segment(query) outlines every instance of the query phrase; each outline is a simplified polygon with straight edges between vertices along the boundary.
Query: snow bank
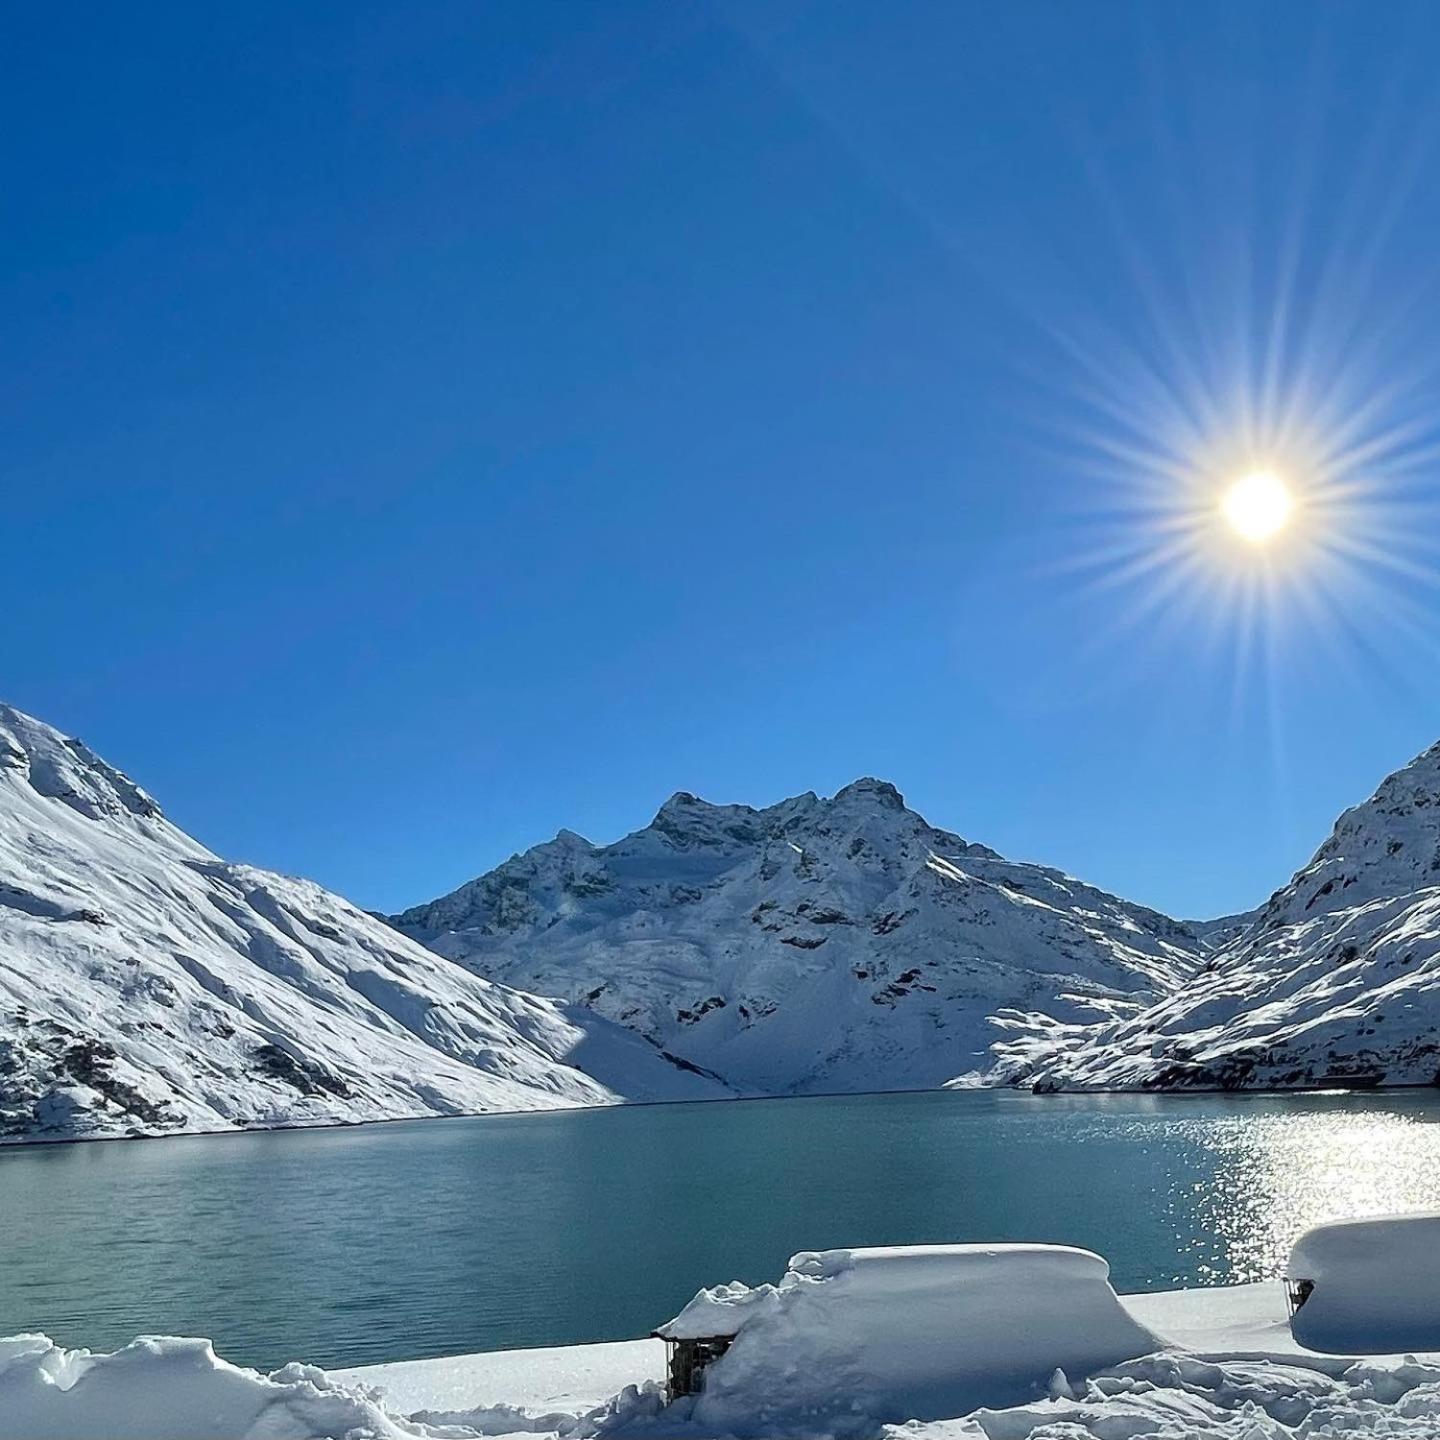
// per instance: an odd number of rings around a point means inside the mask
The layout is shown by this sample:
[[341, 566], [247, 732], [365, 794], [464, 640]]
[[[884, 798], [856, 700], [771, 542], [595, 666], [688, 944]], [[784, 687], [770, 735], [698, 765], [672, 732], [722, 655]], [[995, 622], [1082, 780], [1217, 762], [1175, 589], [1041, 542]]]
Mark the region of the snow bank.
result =
[[146, 1336], [107, 1356], [59, 1348], [46, 1335], [17, 1335], [0, 1341], [0, 1433], [8, 1440], [310, 1440], [316, 1436], [349, 1436], [388, 1440], [427, 1433], [386, 1414], [373, 1392], [360, 1387], [342, 1387], [311, 1365], [290, 1365], [267, 1376], [223, 1362], [207, 1342]]
[[[381, 1388], [294, 1363], [266, 1376], [219, 1359], [208, 1340], [144, 1336], [110, 1355], [60, 1348], [42, 1334], [0, 1338], [0, 1440], [470, 1440], [474, 1437], [530, 1437], [581, 1440], [653, 1421], [663, 1408], [664, 1393], [658, 1383], [629, 1384], [599, 1403], [539, 1406], [517, 1404], [523, 1384], [484, 1404], [472, 1397], [455, 1409], [420, 1409], [407, 1417], [394, 1413]], [[514, 1355], [487, 1356], [492, 1378], [514, 1374]]]
[[661, 1333], [671, 1336], [734, 1335], [729, 1351], [711, 1366], [691, 1417], [708, 1431], [748, 1436], [790, 1432], [873, 1433], [875, 1421], [958, 1416], [982, 1403], [1005, 1404], [1042, 1395], [1056, 1368], [1076, 1377], [1160, 1348], [1164, 1343], [1128, 1315], [1108, 1283], [1108, 1263], [1095, 1254], [1070, 1247], [1015, 1244], [840, 1250], [797, 1254], [779, 1285], [750, 1288], [735, 1284], [700, 1293]]
[[0, 1434], [7, 1440], [310, 1440], [314, 1437], [349, 1436], [380, 1440], [428, 1434], [385, 1412], [374, 1391], [337, 1385], [320, 1369], [292, 1363], [266, 1377], [217, 1358], [208, 1340], [142, 1337], [110, 1355], [62, 1349], [42, 1335], [23, 1335], [0, 1340]]
[[[64, 1350], [33, 1334], [0, 1341], [0, 1438], [10, 1440], [338, 1440], [467, 1440], [525, 1436], [534, 1440], [711, 1440], [729, 1428], [705, 1421], [688, 1401], [663, 1408], [657, 1386], [640, 1382], [656, 1368], [655, 1342], [496, 1354], [378, 1367], [342, 1376], [294, 1364], [267, 1377], [224, 1363], [203, 1340], [142, 1339], [110, 1356]], [[1169, 1351], [1127, 1360], [1089, 1374], [1056, 1375], [1027, 1403], [888, 1425], [852, 1408], [851, 1371], [796, 1372], [831, 1392], [831, 1414], [805, 1418], [776, 1411], [783, 1424], [760, 1419], [777, 1377], [792, 1391], [797, 1375], [751, 1367], [762, 1389], [732, 1397], [750, 1416], [740, 1433], [874, 1440], [1338, 1440], [1375, 1435], [1390, 1440], [1433, 1440], [1440, 1432], [1440, 1356], [1352, 1360], [1298, 1353], [1219, 1357], [1274, 1327], [1285, 1332], [1279, 1286], [1248, 1286], [1235, 1291], [1188, 1291], [1124, 1301], [1207, 1340], [1207, 1355]], [[883, 1270], [864, 1264], [831, 1270], [832, 1280], [862, 1272], [856, 1287], [925, 1302], [927, 1286], [879, 1287]], [[741, 1308], [747, 1336], [779, 1299], [763, 1299]], [[762, 1297], [788, 1294], [789, 1275], [780, 1286], [760, 1288]], [[607, 1377], [620, 1392], [605, 1401]]]
[[1387, 1440], [1434, 1440], [1440, 1433], [1440, 1366], [1413, 1362], [1355, 1362], [1336, 1377], [1311, 1369], [1298, 1357], [1294, 1363], [1235, 1360], [1220, 1364], [1181, 1354], [1158, 1354], [1123, 1363], [1092, 1379], [1079, 1394], [1059, 1394], [1042, 1402], [1001, 1410], [981, 1410], [960, 1419], [885, 1428], [882, 1440], [1142, 1440], [1340, 1440], [1344, 1437], [1383, 1436]]
[[1286, 1272], [1292, 1281], [1309, 1280], [1315, 1287], [1292, 1319], [1292, 1334], [1306, 1348], [1333, 1353], [1392, 1353], [1421, 1350], [1440, 1350], [1440, 1212], [1336, 1222], [1315, 1227], [1301, 1236], [1292, 1249]]

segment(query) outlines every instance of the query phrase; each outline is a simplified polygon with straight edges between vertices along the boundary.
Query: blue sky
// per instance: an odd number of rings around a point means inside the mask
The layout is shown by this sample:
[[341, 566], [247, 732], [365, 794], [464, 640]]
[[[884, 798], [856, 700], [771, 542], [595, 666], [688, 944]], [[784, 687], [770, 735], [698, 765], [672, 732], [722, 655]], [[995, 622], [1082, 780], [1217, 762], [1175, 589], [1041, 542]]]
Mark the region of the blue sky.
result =
[[[83, 738], [157, 794], [173, 818], [223, 854], [318, 878], [369, 907], [395, 908], [439, 893], [564, 825], [606, 840], [644, 823], [673, 789], [756, 803], [881, 774], [935, 822], [1183, 915], [1256, 904], [1386, 772], [1440, 736], [1427, 534], [1439, 532], [1420, 434], [1435, 354], [1423, 331], [1440, 209], [1430, 78], [1440, 54], [1440, 12], [1426, 5], [953, 3], [347, 4], [32, 8], [7, 20], [0, 283], [5, 345], [0, 695]], [[1280, 330], [1289, 375], [1346, 370], [1342, 399], [1296, 384], [1327, 415], [1393, 415], [1411, 459], [1362, 476], [1360, 518], [1384, 533], [1357, 561], [1292, 555], [1288, 589], [1242, 627], [1235, 597], [1200, 566], [1129, 570], [1155, 527], [1149, 435], [1163, 448], [1190, 401], [1222, 429], [1256, 379], [1236, 357]]]

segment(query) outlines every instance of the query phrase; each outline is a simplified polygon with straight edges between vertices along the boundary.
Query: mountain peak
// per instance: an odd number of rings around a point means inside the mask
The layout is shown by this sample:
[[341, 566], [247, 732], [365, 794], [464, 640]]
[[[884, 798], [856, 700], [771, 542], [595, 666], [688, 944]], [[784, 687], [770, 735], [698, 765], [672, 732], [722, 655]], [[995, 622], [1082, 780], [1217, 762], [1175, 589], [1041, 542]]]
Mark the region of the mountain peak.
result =
[[1354, 908], [1370, 901], [1440, 884], [1440, 746], [1438, 742], [1386, 777], [1368, 799], [1342, 813], [1329, 836], [1304, 868], [1270, 898], [1264, 913], [1272, 925], [1281, 915], [1296, 920]]
[[714, 808], [691, 792], [678, 789], [662, 804], [657, 812], [657, 816], [674, 815], [694, 810]]
[[162, 818], [158, 804], [130, 778], [100, 758], [82, 742], [7, 704], [0, 703], [0, 773], [17, 773], [39, 796], [60, 801], [85, 817], [96, 820], [130, 815], [146, 819]]
[[997, 1046], [1004, 1078], [1042, 1088], [1285, 1088], [1316, 1085], [1437, 1084], [1435, 1033], [1440, 974], [1440, 745], [1434, 745], [1384, 779], [1369, 798], [1345, 811], [1312, 859], [1257, 912], [1195, 928], [1212, 953], [1194, 982], [1122, 1021], [1067, 1032], [1053, 1028]]
[[904, 797], [892, 783], [866, 775], [856, 779], [836, 793], [834, 800], [838, 802], [853, 799], [867, 799], [891, 809], [905, 809]]
[[481, 975], [579, 1003], [635, 1030], [685, 1065], [722, 1076], [743, 1093], [924, 1087], [984, 1064], [995, 1035], [989, 1016], [1053, 993], [1059, 1018], [1070, 1021], [1140, 1004], [1186, 979], [1198, 963], [1178, 925], [1044, 867], [1010, 861], [928, 824], [889, 782], [865, 775], [824, 799], [808, 792], [764, 806], [713, 804], [685, 790], [670, 796], [650, 825], [564, 864], [535, 864], [535, 853], [396, 918], [398, 929]]
[[[22, 1137], [62, 1138], [329, 1122], [607, 1103], [626, 1095], [649, 1099], [725, 1094], [723, 1086], [674, 1064], [643, 1041], [585, 1011], [497, 987], [441, 959], [313, 883], [224, 862], [165, 820], [145, 792], [80, 742], [12, 707], [0, 705], [0, 971], [0, 1145]], [[587, 875], [579, 873], [572, 893], [584, 894]]]

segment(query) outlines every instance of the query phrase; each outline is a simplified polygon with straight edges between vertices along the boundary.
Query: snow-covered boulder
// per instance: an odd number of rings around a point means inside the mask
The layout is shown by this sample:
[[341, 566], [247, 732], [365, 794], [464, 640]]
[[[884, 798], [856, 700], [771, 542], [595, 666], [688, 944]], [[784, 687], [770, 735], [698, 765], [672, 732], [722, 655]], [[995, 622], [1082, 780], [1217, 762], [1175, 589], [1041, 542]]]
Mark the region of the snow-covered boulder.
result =
[[1031, 1244], [908, 1246], [796, 1254], [779, 1285], [752, 1288], [736, 1284], [701, 1292], [661, 1333], [671, 1339], [733, 1335], [728, 1351], [709, 1367], [691, 1418], [707, 1432], [741, 1435], [872, 1432], [876, 1422], [960, 1415], [980, 1404], [1010, 1404], [1044, 1395], [1059, 1369], [1072, 1380], [1165, 1345], [1125, 1310], [1108, 1282], [1109, 1264], [1097, 1254], [1071, 1247]]
[[1291, 1320], [1294, 1338], [1307, 1348], [1328, 1353], [1359, 1354], [1440, 1350], [1440, 1211], [1323, 1224], [1306, 1231], [1294, 1245], [1286, 1269], [1292, 1286], [1306, 1281], [1312, 1287]]

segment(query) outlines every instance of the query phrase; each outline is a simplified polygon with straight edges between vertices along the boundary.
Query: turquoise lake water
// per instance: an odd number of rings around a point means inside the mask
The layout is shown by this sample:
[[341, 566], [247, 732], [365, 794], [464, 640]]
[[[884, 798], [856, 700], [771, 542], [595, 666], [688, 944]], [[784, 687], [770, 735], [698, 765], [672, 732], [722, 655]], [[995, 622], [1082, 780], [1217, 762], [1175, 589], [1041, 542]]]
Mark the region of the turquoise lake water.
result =
[[1318, 1219], [1440, 1205], [1440, 1094], [1417, 1091], [1380, 1095], [1035, 1097], [1009, 1092], [954, 1092], [640, 1107], [246, 1135], [0, 1150], [0, 1334], [40, 1329], [63, 1343], [105, 1349], [141, 1333], [209, 1335], [228, 1359], [269, 1368], [295, 1358], [331, 1366], [487, 1349], [621, 1338], [642, 1334], [674, 1313], [702, 1284], [777, 1279], [793, 1251], [840, 1246], [1011, 1239], [1077, 1243], [1107, 1255], [1119, 1291], [1244, 1281], [1277, 1275], [1293, 1236]]

